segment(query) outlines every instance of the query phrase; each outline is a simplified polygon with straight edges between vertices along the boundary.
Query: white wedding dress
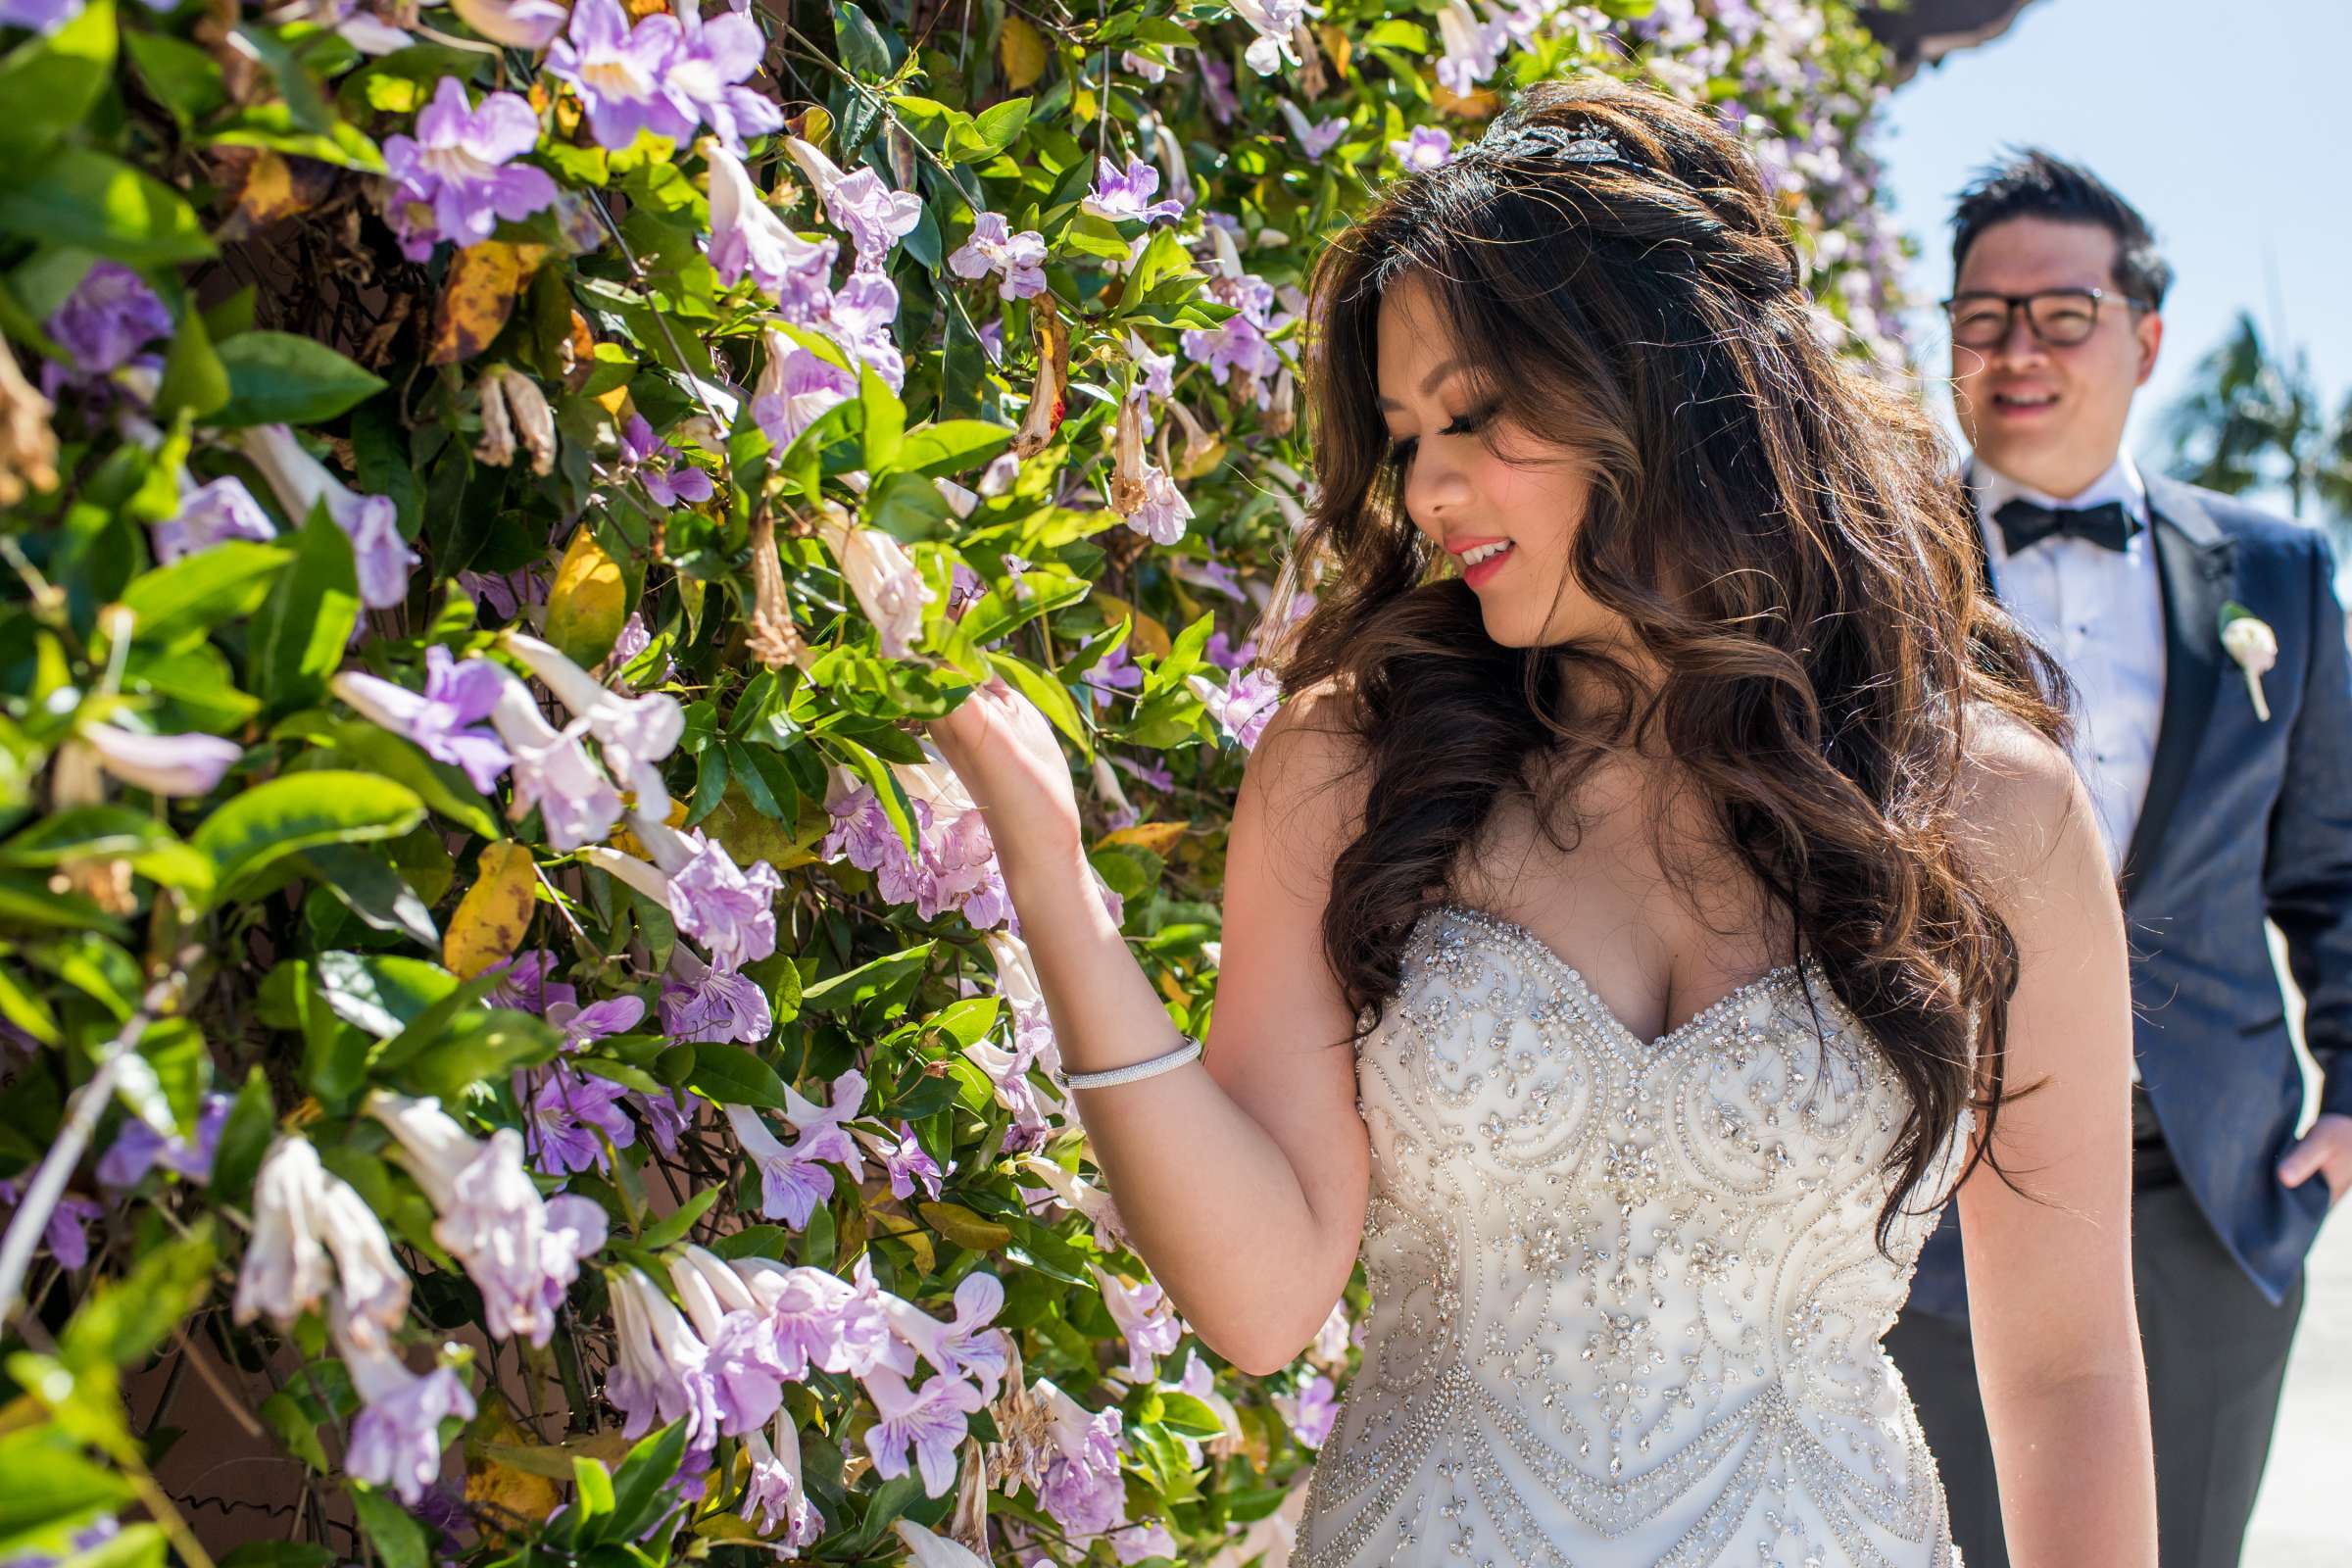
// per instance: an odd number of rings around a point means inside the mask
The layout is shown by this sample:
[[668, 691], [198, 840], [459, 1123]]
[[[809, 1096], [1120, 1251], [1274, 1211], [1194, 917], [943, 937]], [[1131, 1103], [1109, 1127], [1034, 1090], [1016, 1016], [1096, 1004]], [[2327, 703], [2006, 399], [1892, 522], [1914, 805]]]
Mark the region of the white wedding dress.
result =
[[[1427, 912], [1410, 935], [1399, 992], [1359, 1049], [1356, 1078], [1374, 1157], [1363, 1257], [1372, 1297], [1361, 1362], [1315, 1466], [1291, 1568], [1466, 1563], [1478, 1568], [1957, 1568], [1938, 1476], [1899, 1375], [1879, 1345], [1901, 1304], [1935, 1211], [1900, 1218], [1886, 1257], [1875, 1246], [1875, 1218], [1891, 1186], [1881, 1163], [1901, 1126], [1905, 1094], [1814, 964], [1789, 965], [1739, 990], [1653, 1043], [1629, 1032], [1570, 966], [1523, 926], [1455, 904]], [[1957, 1172], [1969, 1130], [1964, 1119], [1921, 1191], [1939, 1197]]]

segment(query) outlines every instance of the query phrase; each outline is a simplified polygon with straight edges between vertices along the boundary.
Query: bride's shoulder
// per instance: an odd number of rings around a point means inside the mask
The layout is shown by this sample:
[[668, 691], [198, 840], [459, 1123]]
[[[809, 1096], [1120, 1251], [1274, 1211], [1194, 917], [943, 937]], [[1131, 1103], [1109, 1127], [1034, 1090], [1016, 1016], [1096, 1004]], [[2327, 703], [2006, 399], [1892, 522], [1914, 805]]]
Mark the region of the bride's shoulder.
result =
[[1957, 810], [1960, 832], [1976, 847], [1983, 870], [2032, 877], [2072, 835], [2082, 834], [2096, 840], [2095, 815], [2078, 772], [2063, 747], [2023, 718], [1985, 702], [1965, 709]]
[[1359, 801], [1364, 782], [1365, 742], [1353, 692], [1342, 676], [1335, 675], [1286, 694], [1252, 749], [1245, 778], [1245, 790], [1262, 793], [1271, 802], [1294, 808], [1319, 802], [1326, 810], [1337, 808], [1341, 814]]

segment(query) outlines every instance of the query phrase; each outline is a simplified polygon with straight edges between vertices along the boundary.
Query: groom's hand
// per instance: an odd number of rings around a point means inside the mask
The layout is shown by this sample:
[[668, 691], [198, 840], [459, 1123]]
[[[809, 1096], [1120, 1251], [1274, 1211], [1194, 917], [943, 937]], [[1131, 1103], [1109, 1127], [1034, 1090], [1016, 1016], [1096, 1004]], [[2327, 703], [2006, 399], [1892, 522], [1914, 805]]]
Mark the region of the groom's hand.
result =
[[2330, 1209], [2352, 1190], [2352, 1115], [2326, 1112], [2318, 1117], [2308, 1134], [2289, 1151], [2278, 1166], [2279, 1179], [2288, 1187], [2299, 1187], [2316, 1172], [2322, 1174], [2328, 1183]]

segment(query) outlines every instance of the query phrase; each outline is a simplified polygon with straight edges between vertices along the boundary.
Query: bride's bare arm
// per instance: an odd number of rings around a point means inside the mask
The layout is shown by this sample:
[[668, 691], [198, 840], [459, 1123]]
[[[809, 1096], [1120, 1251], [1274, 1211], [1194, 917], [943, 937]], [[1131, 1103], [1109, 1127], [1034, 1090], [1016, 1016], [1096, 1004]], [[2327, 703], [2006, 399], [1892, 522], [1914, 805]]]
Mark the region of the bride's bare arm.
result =
[[[1314, 694], [1300, 694], [1271, 720], [1250, 760], [1228, 842], [1219, 991], [1202, 1060], [1139, 1081], [1072, 1092], [1077, 1111], [1136, 1248], [1189, 1323], [1211, 1348], [1250, 1373], [1285, 1366], [1308, 1344], [1341, 1296], [1356, 1255], [1368, 1192], [1369, 1149], [1356, 1102], [1348, 1013], [1320, 952], [1320, 923], [1331, 867], [1358, 800], [1344, 740]], [[1066, 767], [1041, 717], [1011, 694], [985, 689], [933, 732], [987, 814], [1067, 1071], [1096, 1071], [1150, 1059], [1177, 1043], [1158, 998], [1096, 895], [1067, 793]]]
[[1995, 895], [2019, 947], [2021, 977], [2009, 1010], [2006, 1082], [2011, 1091], [2036, 1087], [2000, 1110], [1993, 1149], [2023, 1195], [1981, 1164], [1958, 1193], [1975, 1357], [1993, 1453], [2009, 1557], [2020, 1568], [2151, 1568], [2156, 1562], [2156, 1511], [2148, 1400], [2132, 1285], [2130, 1210], [2131, 1000], [2124, 930], [2114, 883], [2089, 800], [2061, 752], [2017, 726], [1985, 723], [1969, 810]]

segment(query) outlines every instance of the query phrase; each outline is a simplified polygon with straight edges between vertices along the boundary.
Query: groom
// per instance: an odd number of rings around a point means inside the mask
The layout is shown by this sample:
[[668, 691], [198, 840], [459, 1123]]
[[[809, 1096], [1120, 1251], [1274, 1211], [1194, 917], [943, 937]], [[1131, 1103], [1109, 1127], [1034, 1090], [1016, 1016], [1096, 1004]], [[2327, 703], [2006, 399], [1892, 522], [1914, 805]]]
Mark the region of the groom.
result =
[[[2078, 691], [2076, 759], [2098, 811], [2126, 905], [2135, 1011], [2133, 1250], [2154, 1429], [2162, 1568], [2235, 1568], [2269, 1446], [2303, 1287], [2302, 1261], [2331, 1202], [2352, 1189], [2352, 666], [2326, 536], [2232, 500], [2139, 471], [2120, 447], [2130, 404], [2156, 362], [2170, 271], [2139, 213], [2086, 170], [2030, 151], [1988, 172], [1963, 195], [1954, 218], [1955, 297], [1948, 303], [1956, 410], [1974, 449], [1968, 471], [1994, 591], [2068, 671]], [[1955, 1538], [1970, 1568], [2006, 1568], [1995, 1477], [1972, 1361], [1956, 1211], [1948, 1207], [1886, 1346], [1909, 1386], [1946, 1485]], [[2297, 1139], [2304, 1095], [2264, 920], [2277, 922], [2306, 1006], [2304, 1036], [2324, 1074], [2317, 1122]], [[2225, 618], [2257, 617], [2224, 637]]]

